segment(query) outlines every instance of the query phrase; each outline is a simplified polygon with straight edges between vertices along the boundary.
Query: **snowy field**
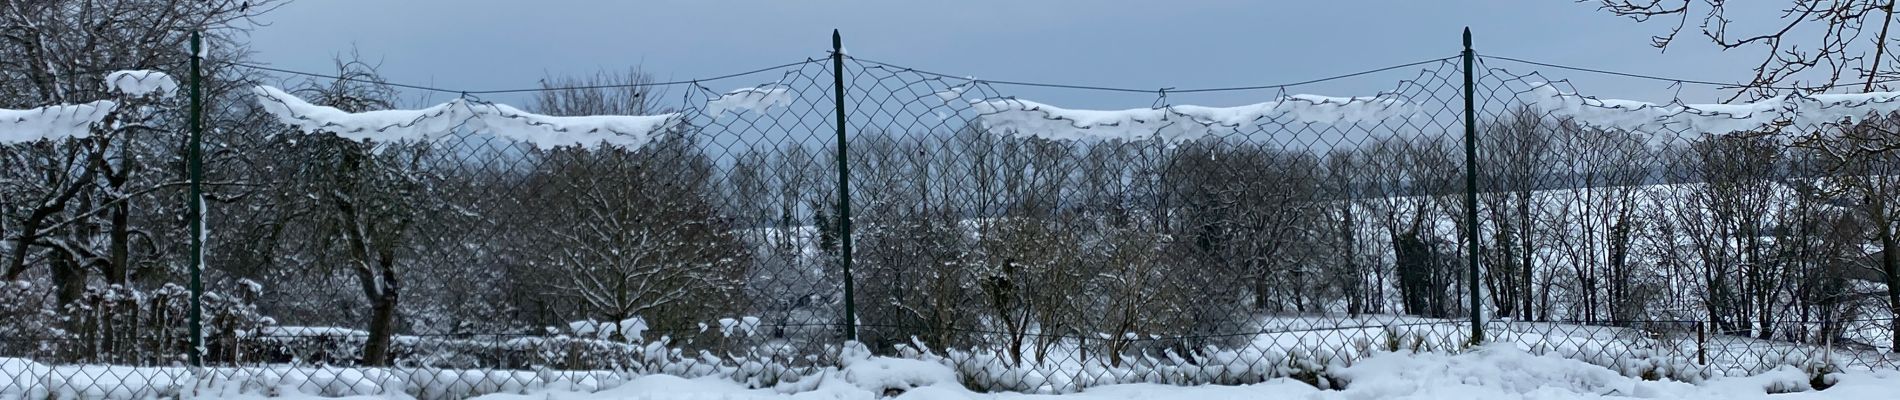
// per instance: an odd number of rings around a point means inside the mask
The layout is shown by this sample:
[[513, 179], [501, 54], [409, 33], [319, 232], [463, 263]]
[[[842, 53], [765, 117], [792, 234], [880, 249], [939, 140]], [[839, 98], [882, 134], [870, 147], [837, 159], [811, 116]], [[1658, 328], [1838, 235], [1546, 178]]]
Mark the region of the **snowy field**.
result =
[[[94, 365], [50, 365], [19, 358], [0, 358], [0, 400], [134, 400], [172, 398], [341, 397], [409, 398], [431, 400], [478, 398], [863, 398], [902, 393], [905, 399], [1039, 397], [1020, 393], [1083, 398], [1152, 398], [1163, 393], [1170, 397], [1258, 398], [1295, 393], [1313, 399], [1454, 398], [1475, 395], [1491, 398], [1757, 398], [1772, 392], [1798, 392], [1769, 398], [1893, 398], [1889, 397], [1840, 397], [1882, 385], [1900, 384], [1900, 356], [1876, 351], [1857, 351], [1719, 335], [1698, 338], [1639, 329], [1505, 321], [1487, 322], [1490, 344], [1468, 349], [1470, 324], [1460, 321], [1381, 315], [1265, 317], [1241, 344], [1182, 352], [1163, 346], [1138, 347], [1116, 362], [1088, 353], [1074, 341], [1058, 341], [1044, 358], [1015, 363], [995, 351], [900, 346], [892, 357], [877, 357], [861, 347], [830, 350], [812, 367], [790, 367], [772, 360], [665, 347], [658, 344], [627, 345], [626, 364], [607, 370], [564, 370], [539, 366], [517, 369], [377, 368], [271, 365], [201, 370]], [[1817, 384], [1836, 384], [1825, 392], [1803, 393]]]
[[[241, 370], [212, 369], [201, 375], [182, 368], [133, 371], [99, 367], [50, 367], [14, 359], [0, 359], [0, 400], [57, 399], [147, 399], [170, 398], [209, 399], [409, 398], [466, 397], [501, 400], [586, 399], [867, 399], [890, 397], [901, 399], [1258, 399], [1281, 398], [1322, 399], [1596, 399], [1664, 398], [1677, 399], [1889, 399], [1900, 384], [1900, 371], [1836, 372], [1816, 377], [1790, 366], [1751, 376], [1713, 378], [1695, 383], [1633, 378], [1607, 368], [1551, 354], [1537, 355], [1508, 344], [1495, 344], [1458, 352], [1378, 352], [1352, 365], [1329, 371], [1327, 389], [1285, 377], [1247, 385], [1183, 387], [1150, 383], [1109, 385], [1063, 394], [981, 393], [965, 387], [951, 368], [928, 360], [872, 357], [861, 351], [844, 351], [839, 368], [828, 368], [809, 378], [760, 389], [716, 376], [692, 378], [664, 375], [630, 377], [611, 372], [514, 372], [512, 378], [488, 387], [431, 383], [455, 378], [459, 371], [252, 368]], [[115, 390], [106, 388], [130, 388], [143, 386], [143, 390]]]

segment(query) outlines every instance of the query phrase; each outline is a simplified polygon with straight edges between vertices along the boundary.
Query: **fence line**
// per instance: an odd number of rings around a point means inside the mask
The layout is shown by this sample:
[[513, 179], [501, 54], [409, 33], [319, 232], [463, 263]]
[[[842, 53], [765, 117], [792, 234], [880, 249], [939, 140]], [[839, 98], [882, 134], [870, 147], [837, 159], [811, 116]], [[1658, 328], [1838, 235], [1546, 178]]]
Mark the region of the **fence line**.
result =
[[[402, 393], [421, 398], [454, 398], [564, 387], [599, 390], [643, 373], [725, 377], [763, 388], [804, 384], [858, 350], [941, 363], [984, 390], [1067, 391], [1114, 383], [1230, 384], [1322, 375], [1377, 352], [1453, 350], [1495, 344], [1583, 360], [1635, 376], [1694, 380], [1794, 366], [1810, 373], [1896, 367], [1893, 306], [1877, 293], [1891, 282], [1872, 248], [1891, 235], [1892, 155], [1878, 150], [1900, 94], [1791, 95], [1747, 105], [1702, 105], [1591, 98], [1560, 79], [1484, 66], [1487, 59], [1631, 78], [1723, 85], [1481, 55], [1466, 41], [1462, 54], [1285, 84], [1187, 89], [1145, 89], [963, 78], [844, 54], [836, 33], [829, 56], [703, 79], [468, 91], [388, 82], [360, 69], [323, 74], [212, 60], [210, 64], [308, 77], [308, 85], [245, 89], [190, 69], [187, 100], [120, 92], [105, 108], [1, 110], [0, 139], [30, 138], [0, 145], [0, 196], [33, 200], [0, 204], [15, 263], [0, 297], [0, 397], [115, 398], [230, 382], [249, 390], [284, 387], [325, 396]], [[1333, 96], [1288, 93], [1288, 88], [1383, 75], [1402, 76], [1391, 90]], [[1096, 110], [1013, 95], [1021, 86], [1146, 107]], [[1238, 107], [1173, 104], [1171, 93], [1275, 92]], [[407, 110], [394, 107], [394, 87], [460, 95], [440, 105]], [[534, 92], [532, 112], [470, 96]], [[757, 83], [724, 92], [705, 86], [737, 78]], [[82, 170], [112, 177], [33, 179]]]

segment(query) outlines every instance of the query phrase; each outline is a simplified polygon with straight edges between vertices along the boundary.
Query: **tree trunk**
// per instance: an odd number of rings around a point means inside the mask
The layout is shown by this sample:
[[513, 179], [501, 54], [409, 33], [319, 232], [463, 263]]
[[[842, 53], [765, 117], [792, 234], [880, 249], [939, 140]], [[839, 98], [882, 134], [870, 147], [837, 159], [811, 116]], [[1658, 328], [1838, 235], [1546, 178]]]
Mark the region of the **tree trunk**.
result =
[[[1896, 238], [1892, 222], [1888, 219], [1883, 207], [1874, 211], [1877, 232], [1882, 246], [1881, 262], [1885, 275], [1887, 287], [1887, 295], [1892, 317], [1890, 324], [1893, 332], [1900, 332], [1900, 238]], [[1891, 352], [1900, 352], [1900, 334], [1894, 334], [1891, 339]], [[1877, 200], [1874, 204], [1878, 206], [1884, 206], [1884, 201]]]
[[[1550, 320], [1551, 304], [1551, 293], [1549, 289], [1550, 282], [1545, 282], [1543, 290], [1539, 292], [1538, 316], [1536, 320], [1541, 322]], [[1549, 281], [1549, 274], [1546, 274], [1546, 281]]]
[[1254, 260], [1247, 260], [1246, 270], [1254, 275], [1253, 292], [1255, 303], [1254, 311], [1259, 312], [1265, 311], [1269, 309], [1270, 299], [1272, 291], [1267, 272], [1259, 270]]
[[72, 305], [79, 301], [85, 292], [86, 272], [84, 266], [81, 262], [72, 258], [71, 254], [62, 252], [55, 252], [51, 257], [52, 280], [56, 290], [56, 296], [59, 305], [64, 306]]
[[1352, 202], [1347, 202], [1342, 208], [1342, 225], [1340, 231], [1344, 244], [1346, 270], [1350, 276], [1348, 287], [1348, 315], [1357, 316], [1368, 312], [1368, 303], [1371, 302], [1371, 297], [1366, 289], [1368, 278], [1366, 272], [1362, 271], [1356, 257], [1356, 232]]
[[107, 284], [127, 285], [129, 281], [129, 216], [130, 208], [127, 199], [122, 199], [113, 206], [109, 234], [109, 259], [107, 263], [104, 277]]
[[1424, 264], [1429, 261], [1422, 259], [1423, 245], [1409, 232], [1394, 235], [1393, 240], [1395, 255], [1395, 266], [1399, 281], [1400, 294], [1402, 299], [1403, 313], [1414, 315], [1424, 315], [1430, 312], [1423, 293], [1430, 282], [1423, 276], [1427, 268]]
[[1611, 228], [1608, 246], [1609, 288], [1607, 295], [1608, 315], [1613, 325], [1626, 326], [1634, 316], [1630, 315], [1636, 308], [1629, 298], [1630, 293], [1629, 284], [1631, 279], [1628, 262], [1630, 238], [1632, 228], [1628, 210], [1626, 207]]
[[369, 324], [369, 335], [363, 350], [363, 364], [367, 366], [388, 366], [391, 360], [389, 356], [399, 296], [396, 291], [388, 291], [382, 295], [372, 299], [372, 309], [371, 320]]
[[369, 337], [366, 342], [363, 357], [365, 365], [374, 366], [386, 366], [390, 364], [390, 351], [392, 338], [394, 333], [401, 289], [401, 282], [393, 264], [394, 260], [393, 248], [384, 247], [379, 253], [378, 262], [380, 266], [381, 282], [379, 295], [370, 297], [372, 309], [371, 320], [369, 326]]
[[23, 222], [20, 228], [21, 236], [16, 240], [9, 256], [9, 263], [4, 275], [0, 280], [9, 281], [18, 280], [20, 275], [25, 272], [26, 266], [25, 260], [29, 254], [29, 246], [39, 238], [34, 233], [39, 229], [39, 225], [44, 217], [40, 215], [40, 210], [36, 210], [33, 216]]
[[1533, 274], [1535, 252], [1533, 243], [1534, 235], [1532, 230], [1534, 226], [1531, 215], [1531, 197], [1529, 191], [1520, 191], [1519, 196], [1518, 207], [1519, 229], [1522, 233], [1519, 250], [1520, 254], [1519, 265], [1521, 269], [1521, 283], [1525, 288], [1522, 293], [1523, 298], [1522, 312], [1524, 320], [1534, 320], [1534, 316], [1536, 287]]
[[112, 189], [113, 204], [110, 211], [110, 224], [108, 232], [108, 260], [103, 273], [107, 284], [127, 285], [129, 281], [130, 199], [126, 197], [127, 185], [136, 169], [131, 141], [128, 135], [121, 143], [118, 169], [105, 175], [108, 184]]

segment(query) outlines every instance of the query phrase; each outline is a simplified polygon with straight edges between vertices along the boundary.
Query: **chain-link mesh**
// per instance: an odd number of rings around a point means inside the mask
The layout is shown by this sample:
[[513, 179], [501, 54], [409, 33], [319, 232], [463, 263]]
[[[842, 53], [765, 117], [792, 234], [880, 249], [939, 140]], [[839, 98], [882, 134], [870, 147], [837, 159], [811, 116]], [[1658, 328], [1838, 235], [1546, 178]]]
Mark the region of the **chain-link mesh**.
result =
[[1896, 368], [1894, 303], [1885, 293], [1899, 264], [1885, 257], [1894, 228], [1885, 189], [1892, 186], [1890, 136], [1879, 136], [1891, 122], [1890, 95], [1810, 95], [1792, 92], [1750, 103], [1695, 105], [1677, 101], [1597, 99], [1543, 73], [1512, 71], [1522, 63], [1484, 59], [1478, 87], [1482, 125], [1479, 144], [1487, 294], [1498, 318], [1487, 327], [1502, 340], [1588, 360], [1634, 375], [1679, 378], [1757, 374], [1788, 365], [1816, 372]]
[[[1691, 380], [1793, 367], [1814, 372], [1895, 368], [1891, 279], [1895, 262], [1889, 120], [1839, 112], [1893, 97], [1783, 97], [1778, 104], [1725, 108], [1597, 100], [1540, 74], [1514, 72], [1481, 57], [1475, 68], [1477, 188], [1466, 188], [1465, 64], [1453, 56], [1341, 79], [1398, 82], [1366, 97], [1296, 95], [1305, 85], [1150, 91], [975, 80], [842, 55], [843, 69], [817, 59], [706, 81], [618, 84], [538, 90], [525, 112], [466, 92], [430, 109], [339, 116], [397, 108], [395, 90], [350, 75], [252, 91], [253, 81], [213, 72], [206, 151], [208, 227], [204, 368], [181, 367], [190, 346], [176, 251], [153, 250], [149, 275], [73, 286], [59, 242], [21, 244], [32, 257], [0, 303], [0, 398], [144, 398], [207, 390], [299, 392], [328, 396], [400, 393], [430, 400], [551, 389], [600, 390], [645, 374], [723, 377], [754, 386], [799, 391], [863, 351], [942, 364], [973, 390], [1062, 392], [1118, 383], [1243, 384], [1284, 377], [1337, 386], [1330, 373], [1379, 352], [1456, 351], [1472, 346], [1473, 314], [1490, 342], [1595, 363], [1634, 376]], [[186, 237], [171, 166], [145, 179], [163, 188], [130, 196], [148, 247], [178, 246]], [[55, 170], [60, 151], [119, 154], [98, 137], [9, 144], [4, 149], [23, 169]], [[34, 209], [8, 201], [6, 230], [45, 229], [51, 237], [97, 237], [108, 216], [86, 214], [52, 229], [21, 225]], [[75, 185], [12, 174], [4, 187], [15, 198], [45, 198]], [[124, 136], [167, 165], [179, 164], [176, 135]], [[1185, 106], [1213, 95], [1257, 100], [1234, 107]], [[1063, 107], [1063, 99], [1084, 99], [1119, 111]], [[842, 229], [840, 200], [850, 201], [850, 229]], [[848, 149], [839, 163], [839, 112]], [[842, 269], [848, 240], [852, 271]], [[855, 283], [848, 311], [845, 280]]]
[[[1117, 382], [1248, 383], [1302, 373], [1313, 379], [1323, 366], [1349, 362], [1396, 340], [1404, 347], [1453, 348], [1466, 341], [1463, 264], [1444, 197], [1460, 192], [1456, 63], [1439, 60], [1379, 97], [1352, 99], [1295, 98], [1277, 89], [1251, 90], [1245, 95], [1281, 103], [1212, 111], [1170, 105], [1187, 94], [1084, 91], [1080, 95], [1151, 109], [1119, 114], [1064, 109], [1011, 95], [1011, 86], [966, 80], [854, 58], [848, 63], [852, 176], [855, 194], [859, 308], [867, 346], [935, 352], [957, 367], [972, 387], [991, 390], [1062, 391]], [[1404, 235], [1406, 274], [1394, 274], [1390, 237], [1372, 230], [1386, 226]], [[1339, 115], [1353, 109], [1386, 117]], [[1407, 168], [1369, 167], [1384, 162], [1402, 163]], [[1393, 290], [1402, 279], [1410, 297]], [[1310, 108], [1311, 114], [1272, 111]]]

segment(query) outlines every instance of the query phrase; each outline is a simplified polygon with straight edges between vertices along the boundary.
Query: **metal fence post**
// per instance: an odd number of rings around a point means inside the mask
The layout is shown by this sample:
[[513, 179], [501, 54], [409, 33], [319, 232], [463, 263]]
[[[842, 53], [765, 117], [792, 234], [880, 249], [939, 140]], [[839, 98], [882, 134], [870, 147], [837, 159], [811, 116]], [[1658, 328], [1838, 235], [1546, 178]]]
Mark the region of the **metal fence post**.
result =
[[1477, 204], [1477, 176], [1476, 139], [1473, 73], [1474, 54], [1470, 29], [1466, 27], [1463, 33], [1463, 48], [1465, 139], [1466, 194], [1465, 198], [1468, 242], [1468, 260], [1470, 315], [1472, 326], [1471, 343], [1475, 345], [1484, 342], [1484, 330], [1482, 324], [1479, 258], [1480, 245]]
[[190, 313], [188, 317], [191, 349], [187, 352], [190, 366], [202, 367], [202, 354], [204, 350], [202, 322], [202, 272], [204, 239], [202, 181], [202, 101], [200, 64], [203, 52], [200, 33], [195, 31], [191, 35], [190, 80], [189, 138], [187, 148], [187, 161], [189, 172], [189, 190], [188, 199], [190, 214], [189, 222], [191, 232], [189, 262]]
[[836, 156], [839, 175], [838, 185], [839, 197], [837, 206], [840, 259], [843, 274], [844, 318], [846, 340], [854, 341], [858, 339], [855, 312], [852, 243], [852, 224], [848, 160], [844, 76], [844, 56], [840, 32], [834, 28], [832, 39], [833, 49], [832, 55], [834, 82], [834, 90], [837, 137], [837, 151]]

